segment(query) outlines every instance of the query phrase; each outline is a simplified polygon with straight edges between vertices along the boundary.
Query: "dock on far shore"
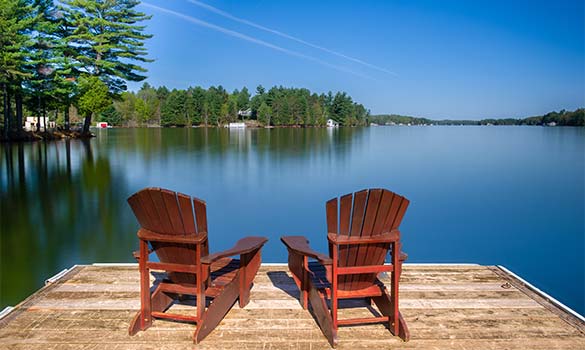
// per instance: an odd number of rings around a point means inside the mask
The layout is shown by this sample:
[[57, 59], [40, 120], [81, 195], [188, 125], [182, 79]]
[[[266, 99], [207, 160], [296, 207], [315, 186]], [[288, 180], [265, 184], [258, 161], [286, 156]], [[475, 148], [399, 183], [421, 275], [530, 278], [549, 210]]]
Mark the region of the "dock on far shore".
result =
[[[220, 324], [202, 343], [196, 346], [191, 342], [196, 325], [155, 319], [151, 328], [132, 337], [128, 335], [128, 323], [140, 307], [138, 267], [133, 264], [95, 264], [75, 266], [56, 278], [48, 280], [45, 286], [8, 312], [0, 320], [0, 349], [106, 349], [110, 350], [147, 349], [330, 349], [329, 345], [309, 312], [302, 309], [298, 301], [299, 292], [285, 264], [263, 264], [255, 278], [249, 304], [241, 310], [236, 303]], [[411, 340], [405, 343], [395, 337], [381, 324], [339, 328], [339, 349], [585, 349], [585, 322], [583, 318], [502, 267], [470, 264], [405, 264], [400, 285], [400, 307], [410, 330]], [[369, 312], [365, 307], [340, 308], [340, 318], [355, 317]], [[195, 308], [175, 304], [172, 309], [179, 312], [194, 312]], [[389, 283], [388, 277], [381, 277], [382, 282]]]

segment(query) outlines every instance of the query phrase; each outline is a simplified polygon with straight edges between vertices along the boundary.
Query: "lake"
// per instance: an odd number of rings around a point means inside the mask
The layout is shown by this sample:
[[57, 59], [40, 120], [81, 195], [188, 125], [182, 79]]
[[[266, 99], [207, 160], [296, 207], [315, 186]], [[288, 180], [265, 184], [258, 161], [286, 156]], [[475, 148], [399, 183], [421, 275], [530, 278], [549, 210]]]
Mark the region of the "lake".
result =
[[132, 251], [137, 249], [137, 223], [125, 199], [130, 195], [146, 186], [164, 187], [207, 200], [211, 252], [227, 248], [243, 235], [264, 235], [270, 238], [263, 252], [263, 262], [285, 262], [288, 254], [278, 238], [283, 235], [300, 234], [308, 236], [314, 248], [326, 253], [325, 203], [329, 198], [367, 188], [387, 188], [410, 199], [411, 203], [402, 224], [403, 248], [409, 255], [409, 263], [470, 263], [503, 265], [581, 314], [585, 313], [585, 128], [505, 127], [395, 127], [320, 129], [120, 129], [96, 130], [97, 137], [89, 141], [41, 142], [0, 146], [0, 307], [14, 305], [43, 285], [45, 279], [72, 265], [99, 262], [133, 262]]

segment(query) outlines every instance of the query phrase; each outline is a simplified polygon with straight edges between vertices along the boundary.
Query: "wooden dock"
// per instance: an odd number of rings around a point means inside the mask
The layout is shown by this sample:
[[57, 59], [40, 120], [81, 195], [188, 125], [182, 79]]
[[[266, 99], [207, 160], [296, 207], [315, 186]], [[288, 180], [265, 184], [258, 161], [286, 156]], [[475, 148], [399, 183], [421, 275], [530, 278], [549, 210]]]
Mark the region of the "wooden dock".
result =
[[[297, 301], [298, 291], [285, 265], [263, 265], [256, 277], [249, 304], [242, 310], [236, 304], [219, 326], [197, 347], [191, 342], [195, 325], [156, 320], [151, 328], [133, 337], [128, 336], [127, 328], [132, 317], [139, 308], [139, 274], [136, 266], [110, 265], [74, 266], [60, 278], [44, 287], [17, 306], [0, 321], [0, 349], [105, 349], [109, 350], [142, 349], [329, 349], [328, 344], [309, 312], [302, 309]], [[403, 272], [401, 286], [401, 308], [410, 329], [411, 341], [404, 343], [379, 324], [339, 328], [339, 349], [585, 349], [585, 322], [579, 317], [557, 306], [504, 270], [494, 266], [466, 265], [412, 265], [406, 264]], [[368, 309], [351, 307], [366, 305], [359, 300], [340, 311], [340, 317], [359, 317]], [[194, 310], [187, 305], [174, 305], [176, 309]]]

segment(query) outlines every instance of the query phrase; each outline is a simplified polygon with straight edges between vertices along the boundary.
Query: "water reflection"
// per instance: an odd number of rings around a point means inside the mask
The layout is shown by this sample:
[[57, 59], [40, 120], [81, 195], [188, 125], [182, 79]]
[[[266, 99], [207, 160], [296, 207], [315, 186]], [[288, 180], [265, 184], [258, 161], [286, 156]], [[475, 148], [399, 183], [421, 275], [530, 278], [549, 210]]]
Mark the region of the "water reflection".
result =
[[0, 229], [0, 306], [13, 305], [38, 288], [44, 280], [57, 272], [74, 264], [109, 261], [129, 260], [128, 248], [134, 244], [134, 237], [126, 233], [134, 229], [132, 224], [119, 219], [126, 207], [124, 194], [125, 178], [111, 168], [108, 158], [104, 155], [94, 155], [91, 141], [63, 141], [47, 143], [42, 142], [2, 146], [1, 162], [4, 168], [0, 177]]
[[[273, 129], [188, 128], [144, 128], [140, 129], [114, 130], [98, 130], [96, 141], [100, 147], [115, 147], [121, 151], [128, 151], [139, 152], [145, 161], [157, 158], [187, 154], [194, 152], [204, 152], [210, 155], [219, 155], [231, 152], [243, 153], [248, 152], [263, 152], [286, 157], [304, 157], [308, 154], [315, 153], [321, 153], [325, 150], [335, 151], [337, 157], [350, 150], [352, 146], [360, 142], [365, 129], [361, 128], [343, 129], [326, 129], [322, 128], [292, 129], [277, 128]], [[116, 138], [107, 137], [116, 133]]]

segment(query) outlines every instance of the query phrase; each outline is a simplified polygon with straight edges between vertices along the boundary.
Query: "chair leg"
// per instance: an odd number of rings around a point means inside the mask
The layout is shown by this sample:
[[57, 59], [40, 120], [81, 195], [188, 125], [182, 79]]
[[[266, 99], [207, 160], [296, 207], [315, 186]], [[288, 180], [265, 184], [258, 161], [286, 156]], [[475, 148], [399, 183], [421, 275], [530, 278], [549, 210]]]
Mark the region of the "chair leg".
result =
[[307, 309], [308, 300], [307, 277], [307, 272], [304, 266], [304, 257], [293, 252], [289, 251], [288, 266], [296, 285], [299, 289], [300, 294], [299, 301], [303, 309]]
[[242, 255], [240, 260], [239, 283], [239, 307], [242, 308], [246, 306], [249, 302], [250, 296], [250, 292], [253, 281], [259, 269], [261, 260], [261, 254], [259, 249], [255, 251], [248, 254]]
[[194, 344], [197, 344], [203, 340], [208, 334], [214, 330], [235, 303], [238, 296], [240, 279], [239, 272], [235, 278], [226, 285], [224, 287], [220, 294], [214, 299], [201, 318], [193, 337]]
[[388, 317], [389, 329], [393, 335], [398, 336], [405, 342], [409, 340], [410, 336], [408, 328], [405, 321], [402, 316], [400, 312], [398, 312], [398, 317], [394, 320], [394, 306], [385, 290], [384, 289], [381, 296], [372, 297], [372, 299], [380, 311], [382, 315]]
[[129, 334], [132, 335], [136, 334], [139, 330], [145, 330], [150, 327], [152, 323], [151, 308], [150, 281], [149, 270], [146, 266], [148, 259], [148, 244], [146, 241], [140, 240], [139, 247], [139, 260], [140, 282], [140, 287], [141, 309], [135, 316], [131, 322], [129, 329]]
[[128, 330], [129, 335], [132, 336], [136, 334], [143, 329], [141, 329], [141, 324], [142, 312], [138, 311], [135, 315], [130, 323]]
[[315, 289], [315, 287], [311, 284], [308, 292], [309, 304], [314, 314], [316, 320], [320, 328], [331, 346], [334, 347], [338, 344], [337, 330], [334, 326], [333, 320], [330, 312], [327, 306], [324, 293], [321, 293]]

